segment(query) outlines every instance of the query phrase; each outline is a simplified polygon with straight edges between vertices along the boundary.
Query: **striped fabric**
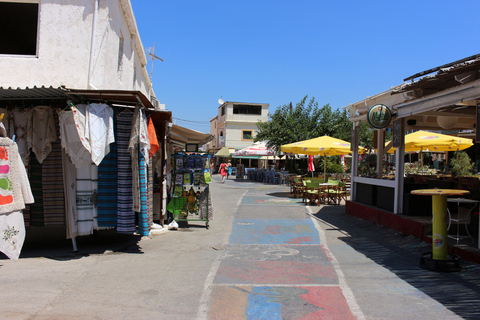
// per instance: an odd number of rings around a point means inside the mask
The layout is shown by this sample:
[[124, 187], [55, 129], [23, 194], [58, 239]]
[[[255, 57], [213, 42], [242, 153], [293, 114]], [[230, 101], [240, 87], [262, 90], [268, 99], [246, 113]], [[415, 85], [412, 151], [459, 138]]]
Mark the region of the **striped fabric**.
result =
[[117, 192], [118, 196], [117, 205], [117, 233], [133, 233], [136, 231], [135, 216], [133, 209], [132, 182], [132, 169], [131, 156], [128, 149], [133, 116], [133, 112], [126, 110], [118, 114], [117, 119], [117, 128], [115, 138], [117, 145]]
[[[117, 227], [117, 193], [118, 185], [117, 178], [118, 180], [117, 169], [117, 143], [116, 142], [109, 144], [110, 151], [103, 159], [98, 168], [98, 227], [103, 228]], [[114, 120], [114, 132], [117, 132], [117, 118], [114, 114], [113, 118]]]
[[140, 195], [140, 211], [138, 214], [139, 218], [138, 225], [138, 232], [143, 236], [148, 236], [149, 234], [148, 207], [148, 203], [147, 199], [148, 195], [147, 186], [147, 169], [146, 162], [145, 158], [141, 152], [138, 153], [139, 161], [139, 173]]
[[42, 178], [42, 165], [38, 161], [35, 156], [30, 156], [30, 182], [31, 190], [35, 200], [34, 204], [30, 204], [30, 226], [44, 226], [44, 214], [43, 201]]
[[148, 171], [148, 222], [149, 228], [153, 223], [153, 216], [154, 212], [153, 207], [153, 162], [150, 158], [149, 160]]
[[97, 180], [98, 174], [97, 165], [93, 164], [85, 164], [76, 167], [76, 202], [77, 210], [78, 236], [92, 234], [95, 226], [96, 226], [97, 208], [96, 206], [97, 202]]
[[[63, 171], [61, 170], [63, 162], [62, 159], [62, 149], [60, 139], [55, 140], [57, 141], [51, 142], [52, 150], [42, 162], [42, 181], [43, 197], [44, 219], [44, 226], [65, 227], [65, 209], [64, 194]], [[54, 111], [54, 118], [57, 138], [59, 135], [59, 122], [57, 113]]]

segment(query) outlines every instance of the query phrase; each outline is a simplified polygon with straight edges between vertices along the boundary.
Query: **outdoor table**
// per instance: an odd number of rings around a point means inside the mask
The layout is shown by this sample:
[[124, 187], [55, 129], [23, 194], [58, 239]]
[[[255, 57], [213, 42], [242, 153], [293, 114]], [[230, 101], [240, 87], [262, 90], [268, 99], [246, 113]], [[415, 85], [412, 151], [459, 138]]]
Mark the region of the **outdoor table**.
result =
[[448, 214], [447, 211], [447, 196], [458, 196], [468, 194], [469, 190], [443, 189], [422, 189], [411, 191], [411, 194], [420, 195], [432, 196], [432, 204], [433, 218], [432, 225], [433, 229], [432, 234], [432, 260], [448, 260], [447, 221]]

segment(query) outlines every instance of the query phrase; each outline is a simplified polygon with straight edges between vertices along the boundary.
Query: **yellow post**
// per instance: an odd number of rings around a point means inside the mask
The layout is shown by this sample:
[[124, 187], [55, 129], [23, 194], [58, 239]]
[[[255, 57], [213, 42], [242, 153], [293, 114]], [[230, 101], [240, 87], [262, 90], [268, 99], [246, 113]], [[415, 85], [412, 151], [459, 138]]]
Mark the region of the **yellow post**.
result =
[[433, 220], [432, 224], [433, 230], [432, 249], [432, 258], [435, 260], [447, 260], [448, 258], [447, 224], [448, 215], [447, 210], [447, 195], [432, 195], [432, 202]]

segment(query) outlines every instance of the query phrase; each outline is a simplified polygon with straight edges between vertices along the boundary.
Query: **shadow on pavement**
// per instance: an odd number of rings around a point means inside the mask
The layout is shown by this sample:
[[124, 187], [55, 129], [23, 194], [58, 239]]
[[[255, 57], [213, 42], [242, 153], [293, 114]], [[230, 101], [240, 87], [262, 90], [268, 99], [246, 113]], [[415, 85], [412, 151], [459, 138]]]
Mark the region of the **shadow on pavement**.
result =
[[462, 268], [461, 272], [447, 273], [435, 272], [422, 269], [419, 265], [421, 254], [431, 251], [431, 246], [412, 236], [405, 236], [393, 230], [367, 222], [345, 214], [344, 206], [336, 207], [329, 207], [325, 206], [312, 215], [327, 226], [325, 233], [333, 230], [346, 234], [338, 238], [363, 255], [392, 272], [412, 286], [428, 295], [464, 319], [480, 319], [480, 265], [462, 261]]
[[[130, 234], [120, 234], [113, 230], [96, 231], [94, 235], [86, 236], [80, 236], [76, 238], [77, 246], [78, 251], [74, 252], [71, 239], [55, 239], [40, 241], [29, 241], [27, 238], [22, 249], [21, 254], [19, 259], [26, 258], [37, 258], [41, 257], [60, 261], [73, 260], [92, 255], [129, 253], [130, 254], [143, 254], [139, 242], [142, 236]], [[1, 254], [0, 261], [8, 259], [5, 255]]]

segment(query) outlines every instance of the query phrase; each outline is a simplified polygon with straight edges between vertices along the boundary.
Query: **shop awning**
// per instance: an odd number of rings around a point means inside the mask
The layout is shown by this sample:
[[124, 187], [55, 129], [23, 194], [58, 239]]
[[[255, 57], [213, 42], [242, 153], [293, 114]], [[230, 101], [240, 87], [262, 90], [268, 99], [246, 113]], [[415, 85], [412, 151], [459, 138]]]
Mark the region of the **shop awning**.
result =
[[189, 143], [194, 144], [198, 144], [199, 147], [207, 143], [213, 139], [213, 135], [208, 133], [204, 133], [194, 130], [179, 126], [180, 125], [173, 124], [170, 133], [170, 139], [173, 144], [180, 149], [183, 150], [185, 146], [185, 144]]

